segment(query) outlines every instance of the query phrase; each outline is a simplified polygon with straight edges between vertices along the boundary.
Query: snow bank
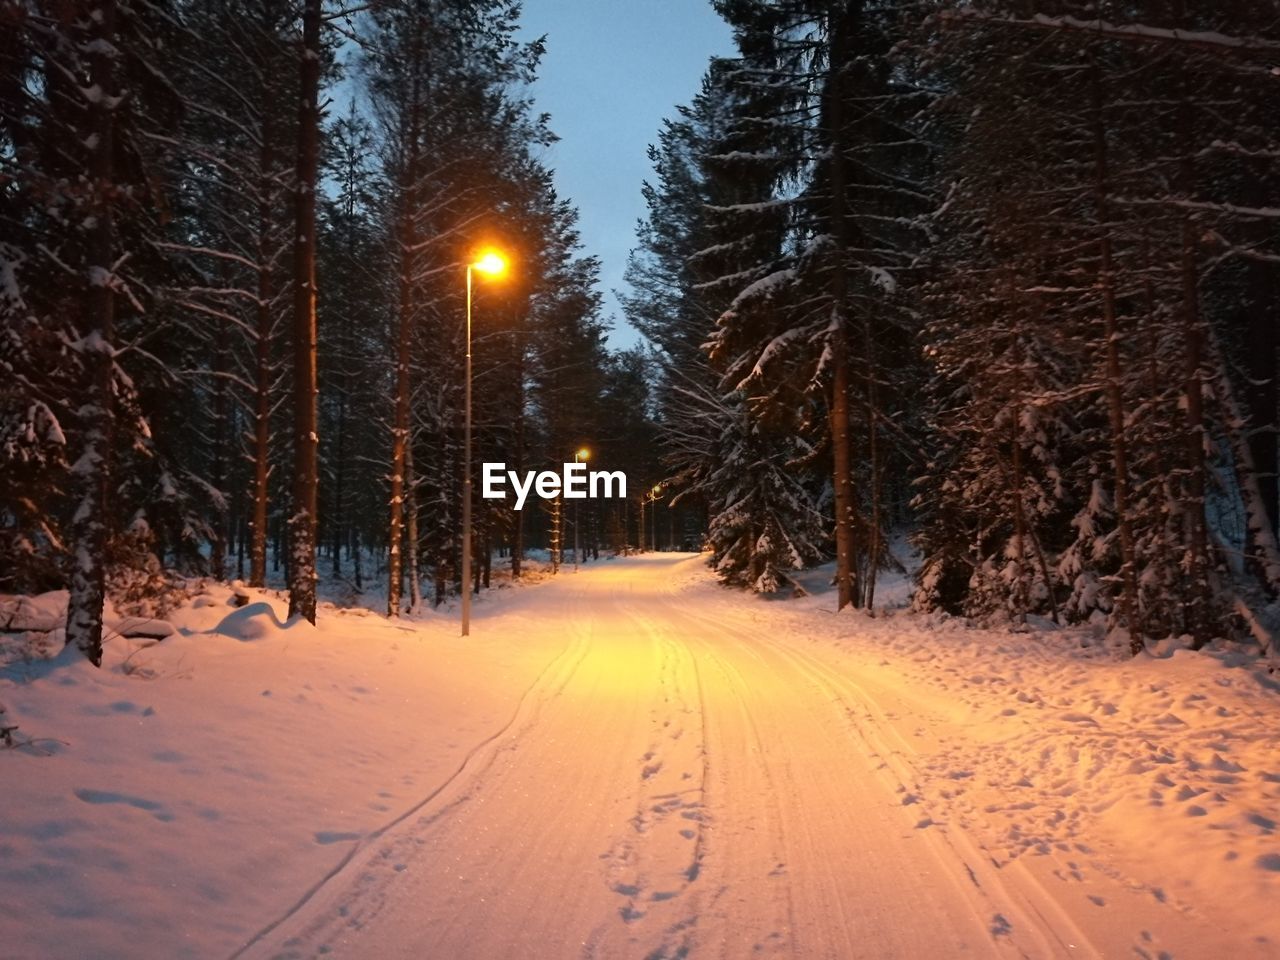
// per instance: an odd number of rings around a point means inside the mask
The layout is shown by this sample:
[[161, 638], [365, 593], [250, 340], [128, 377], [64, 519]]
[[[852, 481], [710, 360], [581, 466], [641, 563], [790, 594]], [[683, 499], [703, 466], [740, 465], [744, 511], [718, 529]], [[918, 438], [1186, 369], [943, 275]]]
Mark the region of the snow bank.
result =
[[0, 595], [0, 632], [49, 632], [59, 628], [65, 623], [65, 614], [68, 595], [66, 591], [57, 591], [34, 596], [22, 596]]
[[[253, 590], [249, 605], [237, 609], [230, 588], [214, 586], [172, 616], [167, 640], [131, 639], [109, 630], [103, 670], [57, 645], [36, 654], [29, 648], [0, 671], [0, 695], [21, 747], [0, 750], [0, 953], [5, 960], [228, 957], [384, 824], [397, 817], [458, 768], [470, 748], [509, 719], [510, 708], [543, 664], [564, 646], [561, 637], [532, 629], [525, 590], [505, 590], [477, 605], [474, 636], [463, 642], [448, 614], [402, 622], [322, 603], [318, 627], [285, 623], [286, 603], [277, 595]], [[11, 621], [36, 631], [61, 624], [64, 594], [3, 602]]]

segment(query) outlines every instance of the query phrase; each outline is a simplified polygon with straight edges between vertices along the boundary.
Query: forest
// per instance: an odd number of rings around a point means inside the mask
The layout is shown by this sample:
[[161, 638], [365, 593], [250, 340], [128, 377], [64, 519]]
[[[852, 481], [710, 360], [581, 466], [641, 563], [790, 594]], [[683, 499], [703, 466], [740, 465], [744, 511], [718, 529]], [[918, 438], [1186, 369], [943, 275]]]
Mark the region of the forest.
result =
[[[1280, 7], [1272, 0], [1100, 2], [1033, 0], [713, 0], [733, 32], [735, 54], [710, 59], [699, 91], [655, 132], [653, 171], [621, 301], [646, 346], [610, 351], [597, 260], [580, 242], [574, 203], [558, 194], [544, 156], [555, 127], [530, 94], [544, 45], [521, 38], [515, 0], [71, 0], [0, 0], [0, 592], [69, 591], [66, 642], [101, 662], [104, 602], [157, 613], [189, 576], [288, 584], [291, 614], [315, 621], [319, 576], [341, 578], [394, 617], [488, 585], [495, 564], [517, 577], [532, 547], [558, 560], [576, 533], [592, 554], [705, 544], [722, 580], [757, 594], [796, 590], [795, 571], [832, 561], [838, 606], [875, 610], [878, 574], [917, 562], [895, 546], [905, 530], [919, 564], [913, 606], [984, 620], [1103, 621], [1138, 654], [1149, 640], [1188, 634], [1197, 647], [1224, 635], [1267, 647], [1279, 626], [1280, 300]], [[555, 470], [585, 446], [599, 468], [626, 472], [631, 500], [592, 503], [569, 535], [558, 505], [518, 512], [478, 496], [480, 463]], [[475, 285], [473, 569], [462, 565], [462, 421], [467, 263], [484, 243], [510, 251], [509, 276]]]
[[699, 94], [667, 120], [651, 153], [656, 177], [644, 189], [649, 212], [629, 267], [628, 317], [657, 347], [656, 419], [674, 484], [705, 502], [713, 563], [725, 579], [767, 593], [786, 585], [790, 571], [834, 557], [838, 604], [874, 609], [877, 574], [904, 562], [888, 548], [895, 530], [910, 529], [919, 561], [914, 607], [982, 619], [1075, 623], [1098, 618], [1139, 653], [1148, 639], [1189, 636], [1194, 647], [1226, 635], [1268, 647], [1278, 625], [1277, 446], [1280, 281], [1277, 63], [1280, 59], [1280, 9], [1274, 2], [827, 2], [716, 0], [734, 32], [737, 55], [710, 61]]
[[[0, 352], [0, 591], [15, 593], [70, 588], [67, 642], [100, 659], [104, 595], [123, 610], [158, 611], [186, 576], [239, 577], [252, 587], [287, 580], [292, 611], [315, 621], [316, 581], [321, 571], [384, 599], [391, 616], [459, 591], [465, 264], [482, 243], [498, 244], [512, 262], [507, 278], [474, 282], [474, 462], [505, 461], [517, 469], [562, 464], [588, 441], [594, 460], [654, 485], [659, 477], [646, 420], [648, 361], [641, 351], [609, 352], [594, 259], [581, 248], [573, 204], [558, 196], [540, 154], [556, 138], [528, 94], [543, 46], [517, 39], [519, 5], [501, 0], [409, 0], [342, 7], [317, 1], [5, 3], [0, 8], [0, 307], [5, 345]], [[475, 589], [487, 587], [500, 544], [517, 578], [527, 537], [557, 551], [561, 511], [516, 513], [475, 497]], [[633, 504], [605, 501], [580, 519], [597, 556], [601, 541], [620, 549]]]

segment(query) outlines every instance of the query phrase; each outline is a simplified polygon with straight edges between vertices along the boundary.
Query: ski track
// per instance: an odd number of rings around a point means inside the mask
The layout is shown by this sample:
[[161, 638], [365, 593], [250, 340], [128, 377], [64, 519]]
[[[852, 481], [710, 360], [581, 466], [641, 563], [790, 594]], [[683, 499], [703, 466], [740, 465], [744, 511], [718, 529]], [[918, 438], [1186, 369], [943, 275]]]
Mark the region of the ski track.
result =
[[[316, 900], [332, 900], [342, 894], [329, 888], [357, 859], [370, 860], [370, 847], [381, 844], [376, 854], [377, 868], [364, 864], [360, 885], [363, 890], [373, 887], [374, 872], [389, 863], [394, 873], [403, 870], [405, 866], [392, 855], [407, 846], [420, 844], [416, 837], [390, 834], [417, 814], [416, 826], [427, 826], [446, 814], [451, 808], [469, 799], [463, 788], [468, 782], [492, 765], [498, 751], [513, 749], [528, 728], [535, 723], [541, 691], [547, 688], [562, 689], [582, 661], [586, 649], [585, 638], [578, 635], [573, 637], [519, 698], [513, 714], [506, 724], [474, 746], [450, 776], [414, 805], [381, 827], [363, 837], [314, 885], [286, 912], [259, 931], [253, 938], [231, 955], [231, 960], [250, 955], [278, 929], [297, 917]], [[339, 914], [345, 918], [352, 912], [346, 904], [339, 908]], [[375, 894], [371, 917], [382, 902]], [[426, 810], [436, 800], [443, 800], [437, 809]], [[295, 956], [291, 949], [279, 956]], [[323, 955], [326, 951], [321, 947], [316, 953]]]
[[[966, 771], [947, 768], [947, 743], [963, 736], [931, 700], [853, 673], [834, 651], [781, 638], [712, 594], [699, 594], [697, 612], [672, 575], [678, 560], [610, 569], [606, 564], [542, 589], [559, 591], [566, 646], [525, 692], [505, 726], [474, 747], [450, 777], [410, 809], [356, 845], [290, 909], [234, 954], [233, 958], [579, 958], [657, 960], [756, 957], [906, 960], [925, 957], [1092, 958], [1123, 956], [1164, 960], [1195, 958], [1177, 945], [1206, 942], [1206, 919], [1189, 905], [1148, 895], [1149, 888], [1082, 844], [1061, 844], [1030, 863], [993, 854], [993, 824], [965, 799]], [[1251, 944], [1221, 934], [1222, 955], [1252, 958]]]

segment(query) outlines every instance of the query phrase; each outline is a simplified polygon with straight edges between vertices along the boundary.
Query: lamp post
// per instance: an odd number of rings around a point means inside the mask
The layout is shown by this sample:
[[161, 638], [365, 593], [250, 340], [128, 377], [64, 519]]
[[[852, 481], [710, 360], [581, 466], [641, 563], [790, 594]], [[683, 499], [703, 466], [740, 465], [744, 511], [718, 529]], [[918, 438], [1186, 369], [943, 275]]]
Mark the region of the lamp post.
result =
[[[574, 511], [574, 573], [578, 571], [580, 547], [579, 524], [579, 506], [575, 500]], [[590, 451], [584, 447], [575, 452], [575, 463], [585, 462], [589, 457]]]
[[[651, 538], [651, 548], [656, 552], [657, 548], [656, 533], [656, 506], [651, 506], [661, 499], [660, 495], [662, 488], [661, 484], [657, 484], [652, 487], [650, 491], [642, 501], [642, 512], [644, 502], [651, 504], [650, 510], [652, 535]], [[641, 524], [643, 528], [643, 511], [642, 513]], [[643, 529], [641, 537], [643, 538]]]
[[496, 278], [506, 271], [506, 259], [493, 249], [481, 252], [476, 260], [467, 264], [466, 273], [466, 329], [464, 427], [464, 466], [462, 536], [462, 593], [461, 636], [469, 636], [472, 584], [471, 538], [472, 474], [471, 464], [472, 450], [472, 306], [473, 269]]

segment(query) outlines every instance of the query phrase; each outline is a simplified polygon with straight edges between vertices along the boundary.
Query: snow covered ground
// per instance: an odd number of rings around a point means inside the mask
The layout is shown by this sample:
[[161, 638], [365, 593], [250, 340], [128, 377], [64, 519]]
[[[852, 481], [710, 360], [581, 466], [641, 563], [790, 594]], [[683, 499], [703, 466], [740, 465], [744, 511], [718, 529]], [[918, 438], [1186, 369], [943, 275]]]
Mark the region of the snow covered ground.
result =
[[[181, 633], [154, 645], [114, 639], [101, 672], [68, 654], [0, 669], [0, 698], [25, 745], [0, 751], [0, 959], [277, 957], [440, 958], [1032, 957], [1255, 958], [1280, 956], [1280, 750], [1280, 683], [1243, 659], [1178, 651], [1160, 659], [1119, 660], [1086, 631], [1009, 633], [897, 613], [834, 615], [826, 593], [786, 602], [755, 600], [716, 586], [697, 558], [667, 554], [604, 562], [532, 586], [496, 591], [477, 606], [472, 638], [461, 640], [448, 613], [397, 623], [359, 609], [322, 608], [318, 625], [283, 625], [281, 599], [263, 594], [238, 611], [217, 585], [169, 618]], [[892, 584], [879, 595], [891, 607], [903, 592]]]

